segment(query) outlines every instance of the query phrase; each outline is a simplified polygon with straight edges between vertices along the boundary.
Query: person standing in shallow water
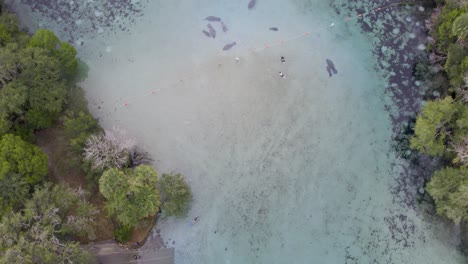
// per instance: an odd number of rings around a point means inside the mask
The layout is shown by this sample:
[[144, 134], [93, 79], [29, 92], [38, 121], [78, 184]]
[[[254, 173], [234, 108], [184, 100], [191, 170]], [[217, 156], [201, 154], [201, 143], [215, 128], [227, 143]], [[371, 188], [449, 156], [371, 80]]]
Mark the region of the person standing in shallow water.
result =
[[284, 79], [286, 78], [284, 74], [284, 72], [283, 74], [280, 70], [279, 75], [280, 77]]

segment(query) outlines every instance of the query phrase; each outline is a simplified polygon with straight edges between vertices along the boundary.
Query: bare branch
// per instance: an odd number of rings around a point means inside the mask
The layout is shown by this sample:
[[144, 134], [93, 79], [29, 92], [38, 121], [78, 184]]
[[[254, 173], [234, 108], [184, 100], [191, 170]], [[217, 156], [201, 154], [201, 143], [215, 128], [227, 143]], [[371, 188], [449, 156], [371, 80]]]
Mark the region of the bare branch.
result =
[[94, 135], [90, 136], [84, 149], [84, 159], [91, 162], [94, 169], [102, 170], [113, 167], [118, 168], [122, 168], [130, 163], [130, 152], [135, 146], [135, 141], [127, 137], [126, 133], [122, 130], [115, 128], [111, 130], [107, 130], [102, 134]]

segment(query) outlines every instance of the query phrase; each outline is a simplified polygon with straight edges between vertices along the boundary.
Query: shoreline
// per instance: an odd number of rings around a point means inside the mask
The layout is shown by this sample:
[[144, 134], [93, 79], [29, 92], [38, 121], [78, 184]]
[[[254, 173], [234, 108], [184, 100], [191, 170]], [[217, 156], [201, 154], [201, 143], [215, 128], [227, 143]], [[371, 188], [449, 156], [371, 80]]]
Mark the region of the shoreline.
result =
[[[415, 227], [414, 226], [412, 222], [410, 220], [406, 220], [406, 215], [397, 215], [393, 216], [392, 214], [392, 216], [385, 219], [382, 221], [385, 221], [386, 225], [394, 229], [393, 230], [392, 232], [397, 232], [392, 234], [396, 235], [399, 239], [401, 237], [405, 238], [406, 236], [411, 235], [411, 229]], [[271, 144], [270, 148], [269, 148], [267, 153], [263, 154], [262, 155], [262, 160], [258, 161], [259, 166], [261, 165], [265, 166], [262, 168], [266, 168], [264, 167], [273, 164], [271, 163], [277, 161], [275, 157], [274, 156], [283, 154], [285, 153], [278, 153], [279, 151], [277, 153], [277, 148], [288, 142], [284, 140], [284, 141], [278, 143], [274, 142], [272, 142], [276, 144]], [[403, 185], [401, 190], [397, 190], [394, 194], [396, 196], [400, 195], [400, 192], [408, 193], [409, 196], [402, 196], [405, 197], [407, 198], [403, 198], [403, 202], [407, 202], [411, 205], [411, 187], [412, 187], [414, 183], [408, 184], [410, 183], [403, 182], [399, 184]], [[404, 101], [405, 96], [401, 95], [398, 95], [401, 96], [397, 98], [403, 99], [402, 100], [398, 105], [403, 107], [403, 109], [413, 109], [413, 110], [418, 107], [416, 103], [416, 99], [413, 100], [408, 103], [409, 107], [407, 108], [404, 107], [406, 103]], [[261, 218], [262, 216], [262, 221], [268, 221], [268, 218], [267, 218], [269, 214], [268, 209], [270, 208], [264, 209], [263, 207], [268, 205], [265, 201], [265, 204], [259, 204], [263, 206], [259, 210], [258, 208], [257, 208]], [[242, 223], [248, 228], [252, 228], [253, 231], [253, 229], [258, 222], [252, 221], [250, 221], [247, 217], [239, 220], [241, 224]], [[393, 123], [394, 122], [398, 122], [403, 121], [403, 118], [409, 118], [410, 115], [406, 115], [401, 117], [399, 116], [394, 117], [396, 118], [392, 118]], [[253, 241], [253, 242], [249, 240], [249, 242], [253, 243], [256, 249], [265, 246], [261, 243], [263, 242]], [[410, 73], [409, 72], [407, 68], [397, 69], [398, 68], [393, 68], [392, 70], [397, 72], [402, 71], [406, 74]], [[288, 136], [288, 135], [291, 131], [286, 131], [284, 134], [282, 133], [273, 134], [273, 136], [278, 136], [280, 137], [285, 135]], [[398, 90], [393, 89], [389, 86], [386, 90], [392, 93], [398, 94]], [[283, 184], [287, 184], [287, 182], [284, 182], [278, 181], [278, 186], [274, 185], [272, 186], [279, 188], [276, 190], [282, 190], [280, 185]], [[270, 231], [269, 226], [265, 225], [263, 225], [259, 227], [264, 229], [261, 229], [265, 231]], [[280, 91], [286, 90], [287, 91], [286, 89], [281, 90], [277, 88], [283, 88], [285, 87], [280, 87], [272, 86], [268, 88], [271, 90], [277, 89]], [[408, 227], [406, 229], [402, 231], [397, 230], [400, 228], [400, 224]], [[206, 151], [212, 151], [216, 153], [219, 155], [216, 149], [211, 149], [207, 148]], [[215, 236], [212, 234], [205, 234], [204, 239], [207, 239], [208, 237]], [[392, 61], [393, 57], [389, 57], [385, 55], [387, 57], [382, 57], [385, 58], [388, 62], [388, 60]], [[222, 93], [218, 93], [216, 89], [216, 95], [218, 96], [227, 95]], [[354, 186], [350, 185], [350, 186], [348, 190], [350, 193], [354, 187]], [[232, 254], [231, 248], [231, 244], [229, 247], [229, 252], [224, 254]], [[388, 246], [387, 244], [387, 248], [378, 248], [378, 250], [389, 250]], [[391, 109], [388, 109], [388, 114], [392, 117], [392, 113]], [[215, 73], [218, 74], [222, 74], [222, 69], [220, 69]], [[404, 241], [403, 240], [402, 244], [406, 244], [408, 245], [412, 243], [405, 241]], [[367, 26], [362, 26], [367, 30], [372, 29], [368, 26], [367, 24]], [[247, 210], [244, 210], [242, 213], [246, 214], [251, 213]], [[276, 56], [276, 51], [274, 51], [269, 54], [275, 56]], [[225, 232], [230, 232], [228, 231], [222, 231], [222, 227], [221, 230], [218, 234], [222, 234]], [[389, 43], [388, 45], [390, 50], [393, 47], [389, 44], [393, 45], [393, 43]], [[164, 102], [156, 101], [155, 100], [154, 104], [159, 104]], [[252, 197], [248, 197], [248, 195], [243, 192], [240, 193], [246, 195], [247, 195], [247, 199], [253, 198]], [[196, 154], [201, 153], [199, 152], [194, 152], [190, 153], [190, 151], [187, 155], [195, 153]], [[406, 80], [394, 80], [402, 83]], [[148, 102], [142, 102], [142, 106], [148, 104]], [[206, 122], [208, 123], [204, 123], [204, 125], [208, 126], [212, 123]], [[393, 124], [393, 129], [396, 130], [396, 123]], [[220, 137], [215, 139], [223, 140], [226, 138]], [[380, 234], [380, 238], [385, 238], [385, 235]], [[408, 87], [406, 88], [409, 89], [404, 91], [408, 92], [412, 88]], [[295, 101], [291, 99], [291, 104], [296, 103], [296, 101]], [[154, 117], [159, 117], [156, 115], [152, 115], [149, 117], [153, 118]], [[266, 119], [265, 123], [272, 122], [268, 119]], [[238, 165], [236, 166], [241, 166], [241, 164], [237, 164], [235, 162], [233, 166]], [[323, 91], [319, 90], [319, 92], [320, 92], [326, 93], [330, 91]], [[173, 164], [167, 163], [165, 165], [166, 167], [171, 165]], [[252, 103], [257, 103], [262, 101], [252, 101]], [[200, 111], [199, 115], [203, 115], [205, 113]], [[213, 169], [213, 166], [206, 166], [210, 169]], [[108, 101], [105, 102], [108, 106], [110, 103], [112, 103]], [[217, 137], [217, 135], [212, 134], [208, 134], [215, 137]], [[378, 56], [384, 56], [384, 55], [383, 51], [380, 55]], [[213, 99], [215, 97], [206, 97], [209, 99]], [[304, 123], [307, 123], [304, 121], [308, 121], [308, 119], [303, 119]], [[155, 234], [157, 234], [157, 226], [155, 229]], [[327, 95], [333, 96], [336, 94], [331, 94], [331, 93]], [[159, 119], [162, 121], [168, 121], [165, 119]], [[218, 126], [212, 126], [215, 130]], [[187, 158], [188, 157], [184, 156], [179, 159]], [[203, 163], [198, 165], [201, 166], [206, 165]], [[339, 68], [340, 72], [341, 75], [342, 73], [341, 68]], [[250, 113], [251, 115], [255, 115], [257, 113]], [[250, 202], [250, 200], [246, 200], [243, 202]], [[229, 226], [222, 226], [225, 228], [229, 228]], [[348, 254], [352, 254], [348, 252], [347, 254], [352, 258], [353, 257]], [[214, 159], [216, 157], [209, 156], [209, 157]], [[249, 171], [250, 175], [252, 175], [252, 171]], [[108, 120], [107, 119], [108, 123], [112, 123], [112, 122]], [[301, 101], [297, 101], [297, 102], [302, 103], [304, 102]], [[264, 143], [268, 145], [269, 141]], [[306, 154], [312, 154], [314, 153], [310, 152]], [[172, 119], [176, 119], [177, 116], [172, 118]], [[224, 248], [220, 252], [224, 252]], [[291, 57], [287, 56], [288, 60]], [[196, 163], [197, 159], [196, 158], [194, 163]], [[219, 217], [222, 221], [222, 217], [223, 216]], [[178, 91], [181, 93], [182, 89]], [[255, 112], [259, 112], [258, 109], [254, 109], [258, 111]], [[195, 141], [198, 139], [196, 138], [193, 140]], [[219, 143], [216, 141], [212, 141], [216, 143]], [[225, 141], [218, 141], [222, 143]], [[226, 190], [222, 188], [221, 188], [220, 190]], [[360, 245], [357, 241], [358, 245], [356, 246], [360, 246]], [[241, 210], [242, 211], [241, 209], [237, 208], [237, 210]], [[415, 60], [415, 57], [411, 58]], [[287, 95], [286, 91], [285, 93], [284, 91], [285, 95]], [[97, 101], [100, 98], [96, 98]], [[213, 109], [217, 109], [214, 106]], [[93, 112], [95, 112], [95, 109], [93, 109]], [[297, 116], [293, 116], [294, 119]], [[287, 124], [286, 122], [282, 120], [281, 122], [285, 122]], [[327, 124], [325, 123], [321, 123], [325, 125]], [[232, 124], [233, 128], [235, 124]], [[181, 143], [184, 140], [180, 140]], [[190, 147], [186, 149], [190, 150]], [[256, 196], [259, 193], [255, 193]], [[180, 240], [177, 240], [178, 244]], [[232, 116], [227, 115], [231, 118]], [[297, 133], [297, 129], [296, 131], [292, 130]], [[262, 254], [260, 253], [254, 253], [257, 254]], [[331, 88], [327, 86], [326, 88]], [[123, 114], [124, 116], [128, 114]], [[203, 156], [203, 152], [201, 151], [201, 152]], [[208, 142], [208, 143], [212, 143], [213, 142]], [[205, 164], [208, 165], [212, 165], [210, 164]], [[226, 197], [229, 198], [233, 198], [231, 197]], [[256, 200], [258, 198], [256, 197], [255, 197]], [[174, 236], [177, 237], [177, 234]], [[398, 44], [394, 44], [396, 46]], [[167, 118], [168, 120], [171, 118]], [[234, 200], [230, 202], [234, 202]], [[280, 122], [277, 123], [281, 124]], [[171, 143], [170, 141], [168, 144]], [[355, 11], [354, 8], [353, 11]], [[378, 71], [381, 72], [381, 70]], [[221, 84], [221, 82], [218, 83]], [[174, 135], [177, 136], [177, 134]], [[313, 162], [312, 159], [311, 162]], [[195, 231], [192, 232], [195, 233]], [[174, 240], [171, 241], [174, 242]], [[389, 11], [392, 12], [394, 11]], [[377, 52], [376, 55], [377, 57]], [[373, 64], [372, 67], [374, 66]], [[342, 76], [337, 76], [340, 77]], [[291, 113], [294, 114], [296, 113]], [[213, 116], [216, 117], [218, 116]], [[160, 147], [162, 146], [157, 146]], [[248, 152], [247, 155], [249, 154]], [[261, 163], [264, 162], [266, 163]], [[235, 171], [238, 172], [240, 171]], [[249, 174], [244, 174], [247, 175]], [[197, 179], [196, 177], [195, 180]], [[263, 191], [262, 194], [263, 196]]]

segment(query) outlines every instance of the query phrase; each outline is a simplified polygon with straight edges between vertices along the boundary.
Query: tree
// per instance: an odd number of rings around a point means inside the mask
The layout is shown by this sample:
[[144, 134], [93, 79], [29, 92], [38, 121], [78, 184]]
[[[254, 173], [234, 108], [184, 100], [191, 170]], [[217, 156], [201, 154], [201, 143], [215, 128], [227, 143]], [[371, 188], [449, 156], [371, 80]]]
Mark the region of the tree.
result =
[[80, 153], [82, 152], [87, 140], [91, 135], [99, 130], [99, 126], [97, 120], [95, 119], [87, 112], [80, 111], [79, 113], [68, 112], [64, 118], [64, 127], [72, 149], [74, 151]]
[[25, 203], [29, 196], [30, 185], [26, 181], [22, 175], [14, 173], [14, 174], [7, 175], [0, 180], [0, 201], [1, 209], [0, 216], [4, 215], [4, 213], [9, 212], [14, 209], [17, 209]]
[[11, 36], [10, 34], [3, 24], [0, 24], [0, 44], [3, 45], [7, 43], [7, 42], [11, 40]]
[[6, 134], [0, 140], [0, 179], [12, 174], [19, 174], [30, 184], [34, 184], [40, 182], [47, 174], [47, 156], [37, 147], [22, 140], [20, 137], [9, 134]]
[[76, 57], [77, 53], [75, 48], [69, 44], [65, 42], [61, 42], [60, 40], [52, 31], [44, 29], [39, 29], [31, 38], [28, 45], [30, 47], [39, 47], [48, 51], [51, 55], [59, 60], [63, 73], [70, 76], [76, 73], [77, 68], [78, 64]]
[[444, 67], [448, 75], [449, 79], [451, 85], [455, 87], [459, 87], [463, 84], [463, 80], [465, 73], [468, 68], [465, 67], [468, 66], [463, 64], [464, 60], [468, 54], [468, 51], [461, 46], [457, 44], [453, 44], [449, 46], [447, 60]]
[[66, 87], [65, 83], [60, 76], [60, 66], [57, 60], [47, 55], [43, 50], [36, 48], [26, 48], [23, 53], [24, 67], [18, 80], [28, 88], [28, 107], [26, 111], [25, 118], [30, 125], [32, 129], [37, 129], [49, 127], [56, 116], [61, 112], [66, 93]]
[[63, 185], [52, 185], [51, 183], [47, 183], [43, 187], [36, 190], [32, 198], [26, 204], [25, 214], [29, 213], [38, 215], [47, 213], [53, 210], [61, 222], [54, 230], [57, 234], [63, 235], [70, 234], [84, 236], [84, 235], [93, 236], [94, 217], [98, 212], [98, 210], [86, 200], [87, 193], [81, 188], [72, 189]]
[[468, 13], [464, 13], [455, 19], [452, 26], [452, 34], [456, 35], [459, 39], [464, 40], [462, 41], [467, 40], [468, 36]]
[[104, 172], [99, 181], [99, 189], [106, 199], [106, 207], [111, 215], [113, 215], [122, 225], [129, 226], [135, 226], [139, 221], [156, 213], [160, 205], [160, 199], [159, 192], [156, 187], [158, 177], [157, 173], [151, 166], [145, 165], [140, 165], [133, 170], [129, 169], [124, 171], [114, 168], [112, 168]]
[[439, 171], [435, 172], [431, 180], [426, 187], [427, 190], [434, 200], [436, 205], [437, 213], [445, 216], [457, 223], [468, 219], [468, 169], [464, 168], [452, 168], [448, 167]]
[[181, 216], [189, 201], [191, 200], [192, 196], [190, 188], [181, 174], [172, 174], [162, 174], [161, 178], [158, 185], [158, 188], [161, 195], [162, 208], [163, 212], [167, 215]]
[[[38, 189], [34, 194], [31, 200], [27, 202], [23, 212], [11, 213], [1, 219], [0, 226], [0, 248], [4, 250], [0, 252], [0, 263], [93, 263], [94, 259], [89, 253], [81, 248], [78, 243], [70, 242], [60, 238], [65, 234], [64, 227], [70, 225], [66, 217], [72, 209], [77, 206], [77, 202], [81, 200], [81, 191], [74, 191], [62, 186], [54, 186], [48, 184], [43, 188]], [[92, 214], [88, 213], [94, 210], [90, 209], [84, 214], [78, 214], [88, 222], [92, 223]]]
[[441, 53], [445, 53], [450, 45], [455, 41], [454, 35], [452, 33], [452, 27], [453, 23], [463, 12], [462, 10], [451, 4], [445, 5], [437, 19], [434, 23], [431, 33], [437, 41], [437, 47]]
[[415, 149], [426, 155], [435, 156], [440, 156], [445, 153], [448, 137], [456, 126], [457, 114], [459, 114], [461, 107], [459, 103], [455, 102], [449, 97], [444, 98], [446, 99], [428, 102], [422, 109], [416, 120], [415, 131], [414, 136], [411, 138], [410, 143], [411, 148]]
[[98, 171], [105, 170], [109, 168], [122, 168], [127, 167], [130, 163], [130, 151], [134, 148], [135, 144], [133, 140], [129, 139], [124, 131], [115, 128], [112, 130], [107, 130], [103, 133], [92, 135], [87, 139], [84, 151], [84, 160], [90, 162], [93, 168]]
[[57, 60], [47, 55], [43, 49], [35, 48], [19, 49], [17, 44], [9, 44], [4, 48], [0, 48], [0, 92], [2, 96], [0, 100], [0, 113], [2, 133], [9, 132], [16, 132], [21, 129], [30, 132], [36, 129], [49, 127], [58, 114], [61, 112], [66, 93], [66, 87], [64, 81], [61, 79], [59, 65]]

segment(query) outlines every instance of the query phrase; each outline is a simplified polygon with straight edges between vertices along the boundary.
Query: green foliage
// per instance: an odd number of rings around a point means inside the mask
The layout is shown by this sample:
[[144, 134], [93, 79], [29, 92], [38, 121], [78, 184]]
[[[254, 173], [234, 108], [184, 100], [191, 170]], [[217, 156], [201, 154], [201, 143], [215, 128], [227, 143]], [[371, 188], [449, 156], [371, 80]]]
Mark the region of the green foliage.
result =
[[30, 186], [22, 176], [22, 175], [16, 173], [7, 175], [0, 180], [0, 202], [1, 208], [5, 211], [2, 213], [0, 213], [0, 217], [3, 213], [11, 211], [9, 209], [17, 209], [24, 204], [29, 197]]
[[114, 235], [116, 240], [123, 243], [129, 241], [131, 237], [132, 231], [132, 227], [127, 225], [121, 225], [116, 229], [114, 231]]
[[445, 216], [457, 223], [468, 219], [468, 168], [445, 168], [435, 173], [426, 188], [435, 201], [438, 214]]
[[15, 174], [19, 174], [30, 184], [34, 184], [40, 182], [47, 174], [47, 156], [37, 147], [22, 140], [20, 137], [9, 134], [6, 134], [0, 140], [0, 179], [2, 179], [8, 175]]
[[58, 59], [60, 63], [61, 69], [65, 75], [70, 76], [74, 75], [76, 72], [78, 64], [76, 57], [77, 53], [75, 48], [69, 44], [65, 42], [61, 42], [59, 38], [51, 31], [46, 29], [39, 29], [31, 38], [28, 45], [30, 47], [39, 47], [48, 51], [50, 55]]
[[[18, 134], [27, 134], [37, 129], [49, 127], [61, 111], [66, 94], [66, 88], [65, 83], [60, 76], [60, 67], [57, 60], [48, 56], [44, 50], [36, 48], [19, 49], [17, 45], [13, 44], [9, 44], [4, 48], [0, 48], [0, 61], [5, 62], [0, 67], [0, 93], [1, 97], [0, 102], [1, 133], [14, 132]], [[17, 131], [26, 131], [21, 133]]]
[[431, 33], [437, 40], [437, 46], [440, 51], [445, 53], [450, 45], [455, 42], [456, 39], [452, 32], [452, 28], [453, 22], [464, 12], [460, 9], [459, 9], [452, 5], [445, 5], [440, 15], [435, 23], [435, 30]]
[[119, 223], [128, 226], [135, 226], [139, 221], [156, 213], [160, 205], [160, 199], [159, 192], [156, 187], [158, 177], [157, 173], [151, 166], [145, 165], [140, 165], [133, 170], [129, 169], [124, 171], [112, 168], [104, 172], [99, 181], [99, 187], [100, 191], [107, 200], [106, 207], [111, 215], [115, 216]]
[[178, 216], [182, 215], [192, 197], [191, 191], [189, 186], [186, 182], [182, 174], [162, 174], [161, 178], [158, 185], [159, 190], [161, 195], [162, 207], [163, 212], [167, 215], [173, 215]]
[[4, 25], [0, 24], [0, 44], [3, 45], [9, 41], [11, 40], [11, 36], [7, 29], [6, 29]]
[[424, 154], [432, 156], [440, 156], [445, 153], [446, 149], [447, 138], [452, 129], [456, 127], [456, 120], [462, 108], [460, 104], [455, 102], [449, 97], [444, 98], [446, 99], [428, 102], [422, 109], [416, 120], [415, 133], [410, 142], [410, 147], [419, 151]]
[[0, 239], [0, 248], [4, 250], [0, 254], [0, 263], [94, 263], [92, 256], [81, 248], [78, 243], [69, 242], [59, 239], [65, 229], [72, 227], [77, 230], [89, 223], [92, 219], [92, 214], [86, 214], [71, 219], [68, 213], [72, 207], [76, 207], [76, 201], [81, 199], [80, 194], [62, 186], [52, 186], [49, 184], [42, 188], [38, 189], [34, 194], [31, 200], [27, 202], [23, 212], [12, 213], [2, 218], [0, 224], [0, 231], [2, 235]]
[[15, 14], [3, 12], [0, 16], [0, 24], [2, 24], [2, 25], [9, 34], [13, 36], [21, 34], [21, 33], [19, 30], [19, 20], [17, 16]]
[[90, 113], [81, 111], [77, 113], [68, 112], [64, 118], [64, 125], [66, 133], [70, 143], [72, 150], [78, 153], [81, 153], [86, 143], [86, 141], [90, 135], [99, 131], [99, 126], [97, 120], [92, 117]]
[[464, 13], [455, 19], [452, 26], [452, 34], [463, 40], [467, 40], [468, 36], [468, 13]]
[[449, 79], [451, 85], [455, 87], [460, 87], [463, 83], [463, 79], [468, 68], [467, 65], [463, 65], [463, 60], [468, 56], [468, 51], [463, 48], [457, 44], [451, 44], [448, 50], [448, 55], [447, 60], [444, 67], [448, 75]]

